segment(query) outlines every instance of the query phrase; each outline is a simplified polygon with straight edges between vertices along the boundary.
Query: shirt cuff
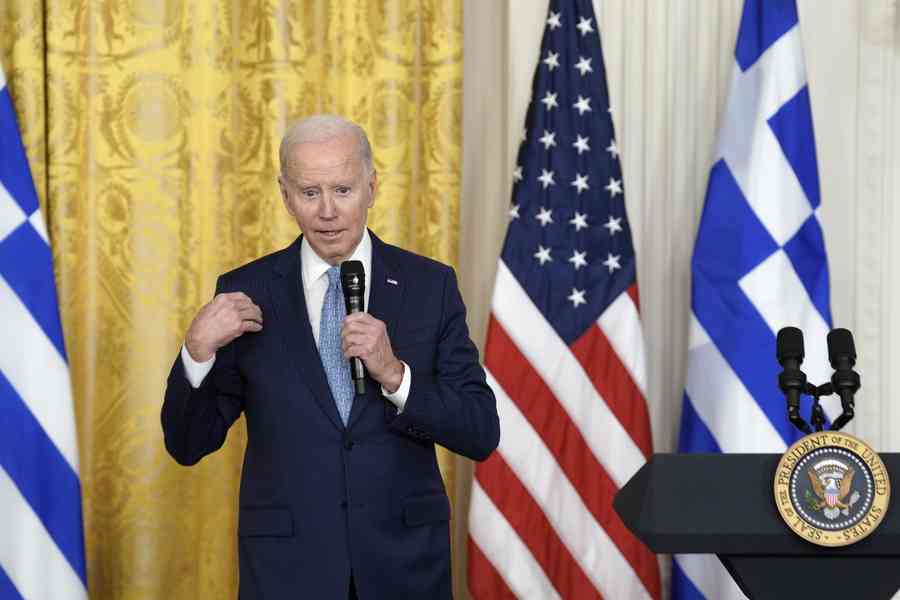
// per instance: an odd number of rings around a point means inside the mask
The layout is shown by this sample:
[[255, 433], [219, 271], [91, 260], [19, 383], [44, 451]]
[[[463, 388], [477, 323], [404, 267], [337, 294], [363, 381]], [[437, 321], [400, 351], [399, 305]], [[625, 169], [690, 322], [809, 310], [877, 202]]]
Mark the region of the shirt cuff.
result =
[[392, 393], [388, 393], [382, 385], [381, 390], [384, 397], [394, 404], [397, 408], [399, 414], [403, 412], [409, 393], [411, 382], [411, 369], [405, 362], [400, 361], [404, 368], [401, 384], [396, 391]]
[[212, 369], [216, 358], [215, 353], [211, 358], [204, 362], [198, 362], [193, 359], [187, 349], [184, 343], [181, 352], [181, 357], [184, 369], [185, 376], [193, 388], [199, 388], [205, 378]]

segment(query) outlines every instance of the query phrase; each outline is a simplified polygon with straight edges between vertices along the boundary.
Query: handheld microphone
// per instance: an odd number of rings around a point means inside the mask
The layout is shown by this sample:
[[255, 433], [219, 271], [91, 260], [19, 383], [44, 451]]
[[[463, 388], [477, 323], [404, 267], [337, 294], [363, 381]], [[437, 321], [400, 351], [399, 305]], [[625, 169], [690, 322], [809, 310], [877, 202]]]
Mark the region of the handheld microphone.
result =
[[776, 356], [783, 369], [779, 377], [779, 387], [785, 395], [787, 400], [789, 420], [799, 429], [805, 433], [811, 433], [810, 427], [802, 418], [799, 413], [800, 395], [807, 390], [807, 377], [800, 369], [804, 356], [803, 334], [800, 329], [793, 327], [785, 327], [778, 332], [776, 342]]
[[[340, 270], [340, 277], [347, 315], [365, 311], [364, 301], [365, 297], [365, 274], [362, 262], [357, 260], [342, 262]], [[350, 360], [351, 375], [357, 395], [365, 394], [365, 367], [361, 359], [353, 356]]]
[[827, 341], [830, 365], [836, 370], [831, 379], [834, 390], [840, 396], [843, 412], [832, 424], [832, 430], [838, 430], [854, 417], [854, 395], [861, 385], [859, 374], [853, 370], [857, 356], [852, 335], [849, 330], [841, 328], [835, 328], [827, 336]]

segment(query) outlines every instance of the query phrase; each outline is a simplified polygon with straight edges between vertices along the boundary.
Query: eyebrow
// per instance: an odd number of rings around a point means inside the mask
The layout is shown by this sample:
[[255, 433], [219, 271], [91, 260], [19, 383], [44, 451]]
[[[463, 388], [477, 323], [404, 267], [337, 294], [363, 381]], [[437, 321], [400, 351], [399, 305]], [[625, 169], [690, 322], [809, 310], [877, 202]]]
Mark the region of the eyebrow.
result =
[[335, 187], [339, 186], [352, 187], [355, 183], [355, 182], [345, 179], [323, 182], [306, 182], [302, 180], [293, 181], [294, 184], [300, 187], [319, 187], [323, 186], [330, 187]]

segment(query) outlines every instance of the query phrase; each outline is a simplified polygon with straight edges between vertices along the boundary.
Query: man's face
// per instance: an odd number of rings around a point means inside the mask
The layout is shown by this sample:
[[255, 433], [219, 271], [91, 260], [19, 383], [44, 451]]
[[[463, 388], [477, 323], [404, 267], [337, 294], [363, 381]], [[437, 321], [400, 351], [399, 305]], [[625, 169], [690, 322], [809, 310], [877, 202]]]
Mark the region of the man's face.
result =
[[286, 209], [296, 220], [314, 251], [329, 264], [335, 265], [349, 258], [362, 236], [366, 225], [368, 209], [373, 206], [377, 184], [375, 174], [368, 175], [360, 158], [357, 139], [350, 134], [321, 142], [311, 142], [293, 145], [279, 183]]

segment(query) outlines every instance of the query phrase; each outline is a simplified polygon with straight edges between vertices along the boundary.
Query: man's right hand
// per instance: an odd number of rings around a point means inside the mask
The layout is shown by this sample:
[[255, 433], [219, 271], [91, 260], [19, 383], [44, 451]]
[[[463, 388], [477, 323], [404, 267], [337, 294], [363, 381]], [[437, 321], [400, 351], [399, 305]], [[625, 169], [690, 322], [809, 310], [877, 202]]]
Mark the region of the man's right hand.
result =
[[246, 332], [257, 332], [261, 330], [263, 319], [261, 309], [243, 292], [218, 294], [200, 310], [192, 322], [186, 335], [185, 345], [192, 358], [198, 362], [205, 362], [212, 358], [218, 349]]

